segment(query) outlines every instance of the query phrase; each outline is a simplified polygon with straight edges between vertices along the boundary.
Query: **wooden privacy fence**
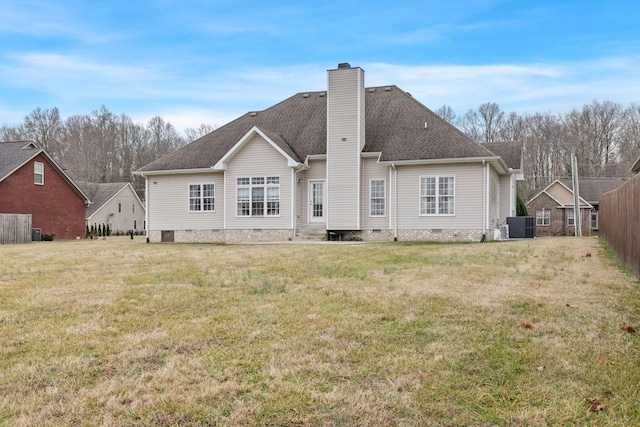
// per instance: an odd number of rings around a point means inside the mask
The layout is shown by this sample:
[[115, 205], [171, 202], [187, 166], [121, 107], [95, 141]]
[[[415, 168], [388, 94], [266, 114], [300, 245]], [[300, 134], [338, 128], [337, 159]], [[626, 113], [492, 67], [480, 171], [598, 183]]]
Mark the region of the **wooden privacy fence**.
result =
[[636, 276], [640, 277], [640, 174], [636, 176], [617, 189], [604, 194], [600, 200], [599, 211], [599, 234], [608, 244], [622, 263], [633, 272]]
[[31, 243], [31, 229], [32, 219], [31, 214], [0, 214], [0, 244], [15, 243]]

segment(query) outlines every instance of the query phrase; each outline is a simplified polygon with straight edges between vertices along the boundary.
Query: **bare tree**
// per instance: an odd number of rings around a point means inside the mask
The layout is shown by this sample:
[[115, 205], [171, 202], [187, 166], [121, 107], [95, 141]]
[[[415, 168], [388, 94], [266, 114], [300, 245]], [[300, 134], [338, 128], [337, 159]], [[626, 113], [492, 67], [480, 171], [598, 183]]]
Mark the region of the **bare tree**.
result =
[[633, 103], [624, 110], [624, 126], [621, 133], [618, 150], [619, 153], [617, 162], [615, 162], [616, 168], [612, 171], [611, 165], [606, 175], [615, 176], [627, 176], [631, 168], [637, 159], [640, 158], [640, 105]]
[[24, 122], [24, 129], [28, 138], [34, 141], [51, 155], [55, 158], [60, 158], [59, 145], [63, 125], [58, 108], [48, 109], [42, 109], [38, 107], [25, 117]]
[[147, 129], [149, 133], [150, 141], [150, 145], [156, 159], [157, 159], [181, 147], [185, 142], [179, 135], [175, 129], [170, 123], [166, 122], [159, 116], [151, 118], [147, 125]]
[[12, 126], [4, 125], [0, 127], [0, 141], [19, 141], [28, 139], [28, 136], [25, 130], [23, 125]]
[[92, 113], [92, 121], [94, 138], [93, 145], [97, 156], [99, 160], [98, 164], [101, 175], [98, 182], [112, 182], [117, 180], [119, 168], [117, 152], [118, 148], [117, 139], [118, 141], [118, 134], [117, 117], [103, 105]]
[[207, 124], [202, 124], [197, 128], [186, 128], [185, 133], [189, 142], [192, 142], [214, 131], [217, 127]]
[[590, 104], [584, 106], [581, 111], [574, 109], [565, 115], [565, 124], [567, 128], [569, 144], [576, 149], [579, 162], [579, 169], [581, 176], [601, 177], [610, 162], [616, 159], [621, 138], [624, 128], [624, 119], [625, 115], [621, 105], [607, 101], [603, 102], [594, 101]]
[[498, 134], [504, 114], [497, 103], [488, 102], [482, 104], [478, 109], [478, 116], [480, 120], [480, 124], [482, 129], [482, 142], [498, 142]]
[[64, 131], [64, 139], [66, 148], [67, 148], [64, 160], [72, 177], [81, 181], [100, 182], [101, 177], [99, 161], [94, 144], [95, 138], [95, 134], [91, 117], [86, 115], [75, 115], [69, 117], [65, 120]]
[[563, 142], [565, 133], [562, 123], [558, 117], [548, 114], [538, 114], [527, 117], [526, 135], [523, 139], [525, 178], [525, 188], [532, 191], [543, 187], [555, 179], [566, 175], [564, 158], [568, 156]]
[[450, 123], [454, 123], [456, 119], [456, 114], [451, 107], [445, 104], [436, 110], [435, 111], [436, 115], [437, 114], [446, 121]]
[[466, 134], [472, 139], [477, 142], [482, 142], [482, 127], [480, 119], [477, 112], [474, 110], [470, 109], [462, 116], [456, 121], [456, 126]]
[[501, 121], [501, 125], [498, 131], [498, 139], [501, 141], [522, 141], [522, 140], [526, 134], [526, 127], [527, 125], [525, 117], [520, 116], [514, 112], [512, 112], [506, 118]]

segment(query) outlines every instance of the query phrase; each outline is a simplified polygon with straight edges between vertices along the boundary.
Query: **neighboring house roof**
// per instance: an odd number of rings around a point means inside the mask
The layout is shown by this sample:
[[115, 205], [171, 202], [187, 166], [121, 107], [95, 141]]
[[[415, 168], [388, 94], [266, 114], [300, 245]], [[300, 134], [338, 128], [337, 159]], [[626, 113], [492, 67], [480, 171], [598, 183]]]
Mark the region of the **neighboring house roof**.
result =
[[[574, 208], [573, 192], [571, 188], [566, 185], [560, 180], [556, 179], [541, 191], [529, 200], [528, 204], [530, 204], [536, 200], [539, 196], [545, 195], [551, 198], [555, 203], [556, 201], [558, 207], [563, 208]], [[580, 194], [580, 208], [583, 209], [585, 208], [590, 209], [594, 207]], [[579, 184], [582, 185], [582, 180]]]
[[[208, 169], [217, 164], [251, 130], [255, 128], [266, 135], [291, 158], [303, 162], [310, 156], [326, 154], [327, 116], [327, 91], [299, 93], [263, 111], [248, 113], [193, 142], [139, 169], [138, 172]], [[451, 159], [486, 159], [499, 162], [505, 170], [506, 165], [499, 155], [482, 144], [477, 143], [416, 100], [409, 94], [394, 86], [365, 88], [365, 145], [362, 152], [380, 153], [380, 161], [392, 162]], [[513, 143], [512, 158], [520, 157], [521, 144]]]
[[[604, 193], [611, 191], [619, 187], [628, 180], [625, 178], [579, 178], [579, 189], [580, 197], [592, 204], [599, 204], [600, 199]], [[561, 182], [573, 192], [573, 187], [572, 180], [568, 179], [562, 179]]]
[[86, 218], [89, 218], [96, 212], [128, 186], [130, 186], [133, 193], [140, 203], [142, 206], [142, 204], [130, 183], [128, 182], [100, 183], [84, 182], [78, 182], [79, 187], [86, 193], [93, 203], [86, 208]]
[[11, 141], [9, 142], [0, 142], [0, 182], [8, 177], [35, 157], [40, 154], [53, 166], [60, 175], [84, 201], [86, 205], [91, 203], [89, 198], [44, 149], [40, 148], [33, 141]]

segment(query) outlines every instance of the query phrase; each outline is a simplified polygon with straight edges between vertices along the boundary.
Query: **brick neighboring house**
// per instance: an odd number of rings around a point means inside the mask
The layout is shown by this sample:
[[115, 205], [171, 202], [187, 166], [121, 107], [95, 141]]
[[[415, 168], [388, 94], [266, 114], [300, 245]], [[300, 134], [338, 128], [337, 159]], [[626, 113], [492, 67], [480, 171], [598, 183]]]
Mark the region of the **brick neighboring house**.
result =
[[55, 239], [70, 239], [83, 238], [85, 234], [85, 207], [91, 202], [88, 198], [56, 162], [41, 148], [31, 141], [19, 141], [17, 142], [0, 142], [0, 213], [23, 214], [32, 214], [32, 228], [41, 229], [42, 234], [55, 235]]
[[[590, 204], [593, 208], [590, 213], [591, 233], [596, 235], [599, 228], [599, 207], [600, 199], [604, 194], [617, 188], [624, 184], [629, 179], [625, 178], [620, 178], [612, 177], [610, 178], [580, 178], [579, 187], [580, 196]], [[573, 191], [573, 186], [570, 179], [560, 180], [566, 187]]]
[[[536, 195], [528, 202], [528, 211], [536, 216], [536, 237], [548, 236], [571, 235], [575, 235], [574, 200], [574, 195], [573, 190], [559, 180], [555, 180]], [[593, 206], [580, 196], [581, 229], [583, 236], [591, 236], [591, 213]]]

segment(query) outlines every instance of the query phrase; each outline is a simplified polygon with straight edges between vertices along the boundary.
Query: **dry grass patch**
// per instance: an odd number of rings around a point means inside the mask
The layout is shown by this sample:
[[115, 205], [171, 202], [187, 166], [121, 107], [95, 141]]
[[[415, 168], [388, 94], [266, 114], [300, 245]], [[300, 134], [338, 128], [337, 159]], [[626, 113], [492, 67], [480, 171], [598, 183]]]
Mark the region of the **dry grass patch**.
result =
[[[443, 425], [633, 425], [640, 417], [639, 400], [640, 366], [637, 334], [622, 330], [622, 326], [640, 327], [638, 282], [613, 264], [596, 238], [555, 238], [484, 244], [261, 245], [145, 244], [143, 239], [113, 238], [103, 240], [0, 246], [0, 422], [4, 425]], [[591, 413], [587, 399], [596, 399], [604, 407]]]

